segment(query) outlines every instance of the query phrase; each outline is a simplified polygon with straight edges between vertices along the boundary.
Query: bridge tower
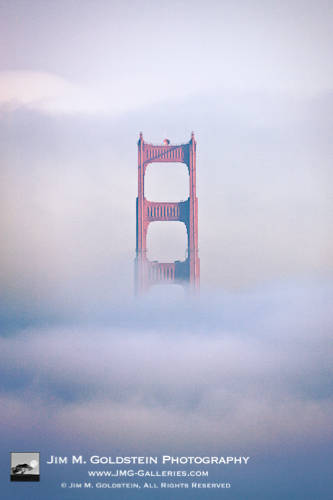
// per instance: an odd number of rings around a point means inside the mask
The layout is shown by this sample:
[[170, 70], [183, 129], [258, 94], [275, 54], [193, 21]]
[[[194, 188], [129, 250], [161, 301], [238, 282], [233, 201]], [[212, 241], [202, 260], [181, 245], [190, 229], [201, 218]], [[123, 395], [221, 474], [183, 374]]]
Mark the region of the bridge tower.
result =
[[[193, 132], [189, 143], [171, 146], [169, 139], [165, 139], [162, 145], [147, 144], [144, 140], [141, 132], [138, 143], [138, 196], [136, 202], [136, 248], [135, 271], [135, 289], [137, 294], [144, 292], [152, 285], [162, 283], [178, 283], [188, 287], [193, 291], [199, 289], [200, 271], [200, 263], [198, 253], [198, 201], [196, 195], [196, 142]], [[146, 199], [144, 192], [146, 167], [153, 162], [178, 162], [185, 163], [188, 169], [189, 177], [189, 196], [186, 201], [176, 202], [153, 202]], [[146, 240], [149, 223], [156, 221], [181, 221], [186, 225], [188, 244], [186, 260], [167, 263], [148, 260]]]

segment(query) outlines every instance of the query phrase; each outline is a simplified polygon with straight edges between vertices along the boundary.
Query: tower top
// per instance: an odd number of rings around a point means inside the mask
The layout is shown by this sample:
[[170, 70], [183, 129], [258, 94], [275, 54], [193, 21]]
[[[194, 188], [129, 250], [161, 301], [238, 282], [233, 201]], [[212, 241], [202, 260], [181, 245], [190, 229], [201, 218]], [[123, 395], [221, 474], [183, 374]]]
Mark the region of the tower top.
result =
[[138, 145], [139, 145], [144, 142], [143, 139], [143, 134], [141, 131], [139, 135]]
[[[187, 144], [191, 143], [192, 143], [196, 144], [195, 135], [193, 131], [191, 133], [191, 137], [189, 143], [187, 143]], [[143, 143], [144, 143], [143, 134], [143, 132], [140, 132], [139, 135], [139, 139], [138, 144]], [[163, 145], [165, 146], [169, 146], [171, 141], [167, 138], [166, 137], [163, 141]], [[172, 145], [175, 146], [185, 146], [186, 144], [175, 144], [177, 145]], [[146, 147], [148, 145], [153, 146], [153, 144], [149, 144], [145, 142]], [[155, 146], [158, 147], [158, 145]]]

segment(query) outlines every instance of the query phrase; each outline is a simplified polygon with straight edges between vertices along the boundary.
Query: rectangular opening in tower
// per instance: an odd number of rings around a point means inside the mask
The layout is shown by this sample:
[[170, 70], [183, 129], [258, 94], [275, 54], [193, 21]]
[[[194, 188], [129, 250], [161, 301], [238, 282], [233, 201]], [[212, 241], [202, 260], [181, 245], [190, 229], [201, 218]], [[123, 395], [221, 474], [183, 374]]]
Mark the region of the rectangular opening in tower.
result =
[[185, 225], [181, 222], [167, 222], [161, 221], [163, 222], [154, 222], [149, 224], [147, 238], [147, 257], [150, 261], [169, 262], [173, 262], [177, 260], [183, 261], [186, 259], [187, 243], [187, 234]]
[[145, 196], [147, 200], [154, 201], [169, 201], [174, 202], [188, 199], [189, 194], [189, 180], [188, 171], [186, 165], [182, 163], [155, 163], [148, 165], [145, 174]]

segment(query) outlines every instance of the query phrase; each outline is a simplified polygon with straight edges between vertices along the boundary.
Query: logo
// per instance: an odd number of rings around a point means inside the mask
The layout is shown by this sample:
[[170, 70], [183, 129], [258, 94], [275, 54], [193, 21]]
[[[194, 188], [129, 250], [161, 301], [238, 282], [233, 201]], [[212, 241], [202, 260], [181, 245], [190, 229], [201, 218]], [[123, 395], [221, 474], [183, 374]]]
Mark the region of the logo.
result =
[[40, 452], [12, 452], [11, 455], [10, 480], [13, 481], [32, 481], [36, 482], [40, 481]]

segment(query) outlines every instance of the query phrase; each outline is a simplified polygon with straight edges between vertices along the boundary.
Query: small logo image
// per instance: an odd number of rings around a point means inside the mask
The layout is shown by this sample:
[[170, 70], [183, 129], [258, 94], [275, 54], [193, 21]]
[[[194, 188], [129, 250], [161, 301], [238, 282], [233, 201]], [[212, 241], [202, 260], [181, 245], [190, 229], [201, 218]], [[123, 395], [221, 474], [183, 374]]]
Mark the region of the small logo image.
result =
[[10, 481], [32, 481], [36, 482], [40, 481], [40, 472], [39, 468], [40, 460], [40, 452], [11, 452], [11, 466]]

